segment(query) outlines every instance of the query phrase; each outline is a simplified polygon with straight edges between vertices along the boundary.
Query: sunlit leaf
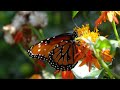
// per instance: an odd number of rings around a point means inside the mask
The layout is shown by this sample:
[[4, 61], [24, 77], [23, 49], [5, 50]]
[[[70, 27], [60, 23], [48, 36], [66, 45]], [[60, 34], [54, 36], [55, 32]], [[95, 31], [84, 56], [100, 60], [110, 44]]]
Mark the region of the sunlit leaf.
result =
[[72, 18], [74, 18], [79, 11], [72, 11]]
[[95, 45], [95, 48], [101, 50], [106, 49], [110, 49], [110, 51], [112, 46], [109, 40], [102, 36], [100, 36]]

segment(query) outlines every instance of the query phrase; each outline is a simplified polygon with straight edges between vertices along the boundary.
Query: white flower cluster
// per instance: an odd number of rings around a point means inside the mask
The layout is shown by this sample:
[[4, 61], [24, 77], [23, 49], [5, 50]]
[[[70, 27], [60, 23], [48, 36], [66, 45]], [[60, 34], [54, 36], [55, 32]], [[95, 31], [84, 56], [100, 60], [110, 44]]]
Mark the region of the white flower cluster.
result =
[[3, 30], [5, 33], [4, 34], [4, 38], [7, 43], [11, 44], [15, 43], [14, 42], [12, 35], [16, 33], [16, 32], [20, 30], [21, 27], [25, 24], [29, 24], [33, 26], [34, 27], [42, 28], [46, 26], [48, 23], [48, 18], [46, 12], [42, 11], [18, 11], [14, 18], [13, 19], [11, 24], [4, 26], [3, 25]]

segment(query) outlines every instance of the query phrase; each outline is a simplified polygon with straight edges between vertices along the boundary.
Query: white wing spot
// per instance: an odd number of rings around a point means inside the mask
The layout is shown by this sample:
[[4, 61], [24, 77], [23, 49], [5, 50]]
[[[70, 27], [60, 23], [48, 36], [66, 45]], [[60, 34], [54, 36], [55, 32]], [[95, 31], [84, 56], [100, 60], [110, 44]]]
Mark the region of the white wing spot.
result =
[[37, 44], [40, 46], [41, 44], [42, 43]]
[[58, 43], [56, 46], [57, 47], [59, 47]]
[[42, 45], [38, 45], [39, 49], [41, 46]]
[[38, 49], [38, 52], [42, 51], [40, 50], [42, 49]]
[[63, 42], [63, 40], [60, 41]]
[[47, 44], [47, 41], [45, 41], [45, 44]]
[[46, 49], [43, 50], [46, 51]]
[[67, 43], [68, 43], [68, 41], [64, 41]]
[[50, 38], [47, 38], [47, 40], [50, 40]]
[[55, 37], [56, 36], [52, 37], [55, 38]]

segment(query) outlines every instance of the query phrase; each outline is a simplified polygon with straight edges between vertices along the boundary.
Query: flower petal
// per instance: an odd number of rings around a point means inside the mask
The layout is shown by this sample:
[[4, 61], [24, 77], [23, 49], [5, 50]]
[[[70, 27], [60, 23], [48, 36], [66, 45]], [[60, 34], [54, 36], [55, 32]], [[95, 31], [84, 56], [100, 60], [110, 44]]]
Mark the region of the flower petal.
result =
[[73, 75], [72, 71], [62, 71], [62, 78], [65, 79], [74, 79], [74, 73]]
[[45, 64], [42, 60], [38, 60], [37, 63], [39, 65], [43, 68], [47, 67], [46, 66]]
[[85, 58], [79, 66], [84, 66], [82, 65], [86, 64], [87, 61], [86, 60]]
[[42, 79], [42, 77], [38, 74], [34, 74], [28, 79]]
[[117, 18], [118, 17], [113, 16], [113, 20], [118, 24], [119, 24], [119, 22]]
[[64, 79], [68, 79], [69, 71], [62, 71], [62, 78]]
[[120, 16], [120, 11], [114, 11], [114, 12]]
[[100, 69], [100, 65], [97, 59], [96, 58], [92, 61], [95, 61], [93, 62], [96, 68]]
[[20, 32], [17, 32], [14, 38], [15, 43], [19, 43], [23, 38], [23, 33], [19, 31]]
[[69, 79], [74, 79], [75, 78], [73, 72], [71, 70], [69, 77]]
[[110, 55], [102, 55], [103, 60], [106, 62], [112, 62], [112, 56]]
[[112, 55], [110, 55], [110, 50], [104, 50], [101, 54], [102, 59], [106, 62], [112, 62]]
[[101, 21], [103, 20], [105, 22], [107, 18], [106, 14], [107, 16], [107, 11], [103, 11], [101, 15], [95, 22], [95, 27], [96, 27], [103, 22]]
[[89, 73], [91, 69], [92, 64], [91, 66], [92, 63], [89, 63]]

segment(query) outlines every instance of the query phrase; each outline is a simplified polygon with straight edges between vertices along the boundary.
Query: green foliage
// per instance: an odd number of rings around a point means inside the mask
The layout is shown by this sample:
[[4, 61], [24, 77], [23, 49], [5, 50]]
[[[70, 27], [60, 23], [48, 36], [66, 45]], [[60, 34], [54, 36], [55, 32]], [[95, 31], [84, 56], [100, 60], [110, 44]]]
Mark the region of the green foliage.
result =
[[31, 75], [31, 72], [33, 72], [33, 68], [35, 67], [30, 67], [32, 66], [28, 63], [23, 63], [19, 69], [20, 69], [20, 73], [22, 73], [24, 77], [25, 76]]

